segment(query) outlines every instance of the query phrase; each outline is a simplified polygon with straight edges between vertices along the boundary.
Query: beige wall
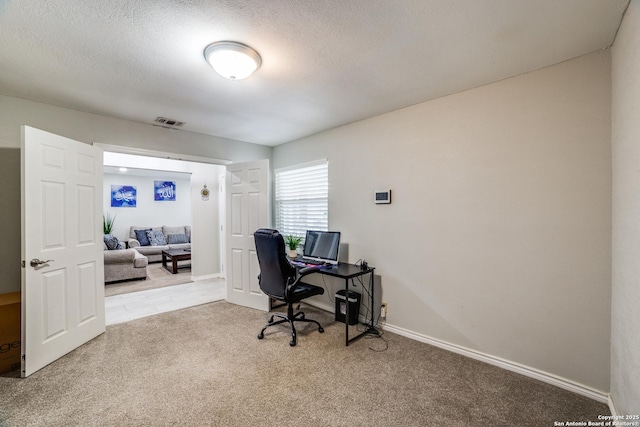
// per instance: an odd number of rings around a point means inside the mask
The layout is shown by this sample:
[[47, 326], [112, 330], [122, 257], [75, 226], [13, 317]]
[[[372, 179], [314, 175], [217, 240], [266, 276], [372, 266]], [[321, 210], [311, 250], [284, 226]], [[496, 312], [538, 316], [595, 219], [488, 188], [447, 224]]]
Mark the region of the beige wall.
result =
[[2, 196], [0, 204], [0, 233], [2, 244], [0, 244], [0, 282], [0, 294], [20, 291], [20, 243], [21, 239], [20, 228], [21, 203], [20, 198], [20, 149], [0, 148], [0, 181], [2, 185]]
[[[350, 244], [350, 260], [366, 258], [382, 277], [383, 299], [389, 303], [388, 324], [419, 336], [430, 337], [536, 369], [603, 391], [608, 391], [611, 281], [611, 102], [610, 52], [602, 51], [542, 70], [362, 121], [275, 148], [272, 166], [281, 167], [327, 156], [330, 170], [330, 227], [343, 232], [343, 240]], [[271, 148], [181, 131], [177, 131], [41, 104], [0, 95], [0, 147], [19, 148], [22, 123], [86, 142], [97, 142], [240, 161], [271, 157]], [[625, 351], [638, 350], [638, 343], [614, 316], [614, 358], [613, 389], [620, 395], [630, 393], [637, 403], [637, 382], [630, 382], [625, 370], [638, 368], [628, 358], [616, 363], [615, 343], [632, 342]], [[393, 205], [373, 205], [372, 191], [387, 188], [393, 189]], [[620, 274], [629, 276], [618, 298], [639, 296], [631, 287], [631, 263]], [[619, 156], [633, 158], [634, 148], [625, 148]], [[632, 56], [620, 41], [619, 56]], [[629, 317], [630, 304], [619, 313]], [[628, 168], [626, 186], [633, 186]], [[3, 203], [2, 219], [10, 213]], [[621, 401], [620, 408], [632, 408]], [[628, 81], [634, 72], [625, 72]]]
[[100, 115], [82, 112], [45, 104], [0, 95], [0, 147], [20, 148], [20, 126], [24, 124], [80, 141], [88, 143], [98, 142], [104, 144], [120, 145], [145, 149], [229, 160], [236, 162], [270, 158], [272, 148], [263, 146], [185, 131], [174, 130]]
[[640, 165], [640, 54], [640, 1], [632, 0], [628, 9], [612, 50], [612, 72], [613, 80], [612, 99], [613, 191], [613, 266], [611, 356], [611, 387], [612, 399], [619, 414], [640, 414], [640, 281]]
[[[606, 393], [609, 389], [611, 172], [610, 127], [610, 51], [602, 51], [554, 66], [325, 132], [274, 148], [274, 169], [325, 157], [329, 159], [329, 228], [342, 231], [344, 241], [349, 243], [349, 260], [366, 259], [381, 276], [383, 298], [388, 304], [388, 325], [537, 369]], [[373, 205], [373, 190], [391, 188], [394, 202], [390, 205]]]

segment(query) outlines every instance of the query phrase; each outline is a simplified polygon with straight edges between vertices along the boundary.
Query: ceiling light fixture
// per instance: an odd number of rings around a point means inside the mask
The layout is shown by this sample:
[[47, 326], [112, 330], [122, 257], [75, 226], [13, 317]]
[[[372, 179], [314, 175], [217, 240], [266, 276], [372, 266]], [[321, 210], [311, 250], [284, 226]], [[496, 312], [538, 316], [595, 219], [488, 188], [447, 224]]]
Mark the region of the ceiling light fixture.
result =
[[204, 51], [204, 57], [217, 73], [226, 78], [233, 80], [239, 80], [249, 77], [253, 72], [259, 68], [262, 62], [261, 58], [257, 51], [246, 45], [238, 42], [228, 41], [222, 41], [209, 44]]

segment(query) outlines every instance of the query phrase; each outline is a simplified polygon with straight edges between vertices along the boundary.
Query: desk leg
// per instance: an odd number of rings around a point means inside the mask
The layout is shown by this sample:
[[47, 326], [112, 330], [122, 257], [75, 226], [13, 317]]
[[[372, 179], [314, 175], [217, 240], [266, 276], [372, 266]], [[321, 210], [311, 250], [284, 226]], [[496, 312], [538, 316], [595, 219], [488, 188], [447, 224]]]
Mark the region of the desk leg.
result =
[[371, 299], [370, 305], [371, 309], [371, 318], [369, 324], [365, 324], [366, 328], [365, 331], [356, 336], [351, 339], [350, 340], [348, 335], [349, 327], [349, 310], [348, 287], [348, 278], [345, 283], [346, 295], [346, 305], [345, 309], [346, 315], [345, 321], [346, 327], [346, 346], [349, 346], [350, 343], [355, 341], [365, 335], [369, 334], [378, 336], [382, 336], [375, 326], [374, 299], [374, 269], [370, 273], [370, 283], [369, 283]]
[[371, 311], [371, 315], [370, 324], [365, 331], [365, 333], [371, 334], [379, 336], [381, 335], [379, 331], [375, 327], [374, 296], [374, 288], [375, 286], [374, 273], [373, 270], [370, 274], [370, 279]]
[[349, 308], [350, 305], [349, 300], [349, 279], [345, 279], [345, 341], [346, 339], [345, 344], [348, 347], [350, 342], [349, 337], [349, 319], [350, 321]]

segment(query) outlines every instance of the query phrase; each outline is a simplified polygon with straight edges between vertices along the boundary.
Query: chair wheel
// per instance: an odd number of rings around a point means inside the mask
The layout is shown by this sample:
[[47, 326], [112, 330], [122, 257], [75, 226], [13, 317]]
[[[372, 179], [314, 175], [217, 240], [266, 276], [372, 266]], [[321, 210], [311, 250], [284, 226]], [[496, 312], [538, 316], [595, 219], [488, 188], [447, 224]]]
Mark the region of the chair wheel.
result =
[[258, 339], [262, 339], [264, 338], [264, 334], [262, 333], [260, 333], [257, 337]]
[[290, 341], [289, 345], [293, 347], [294, 346], [296, 346], [296, 341]]
[[319, 333], [324, 333], [324, 329], [322, 327], [318, 327], [320, 328], [318, 329]]

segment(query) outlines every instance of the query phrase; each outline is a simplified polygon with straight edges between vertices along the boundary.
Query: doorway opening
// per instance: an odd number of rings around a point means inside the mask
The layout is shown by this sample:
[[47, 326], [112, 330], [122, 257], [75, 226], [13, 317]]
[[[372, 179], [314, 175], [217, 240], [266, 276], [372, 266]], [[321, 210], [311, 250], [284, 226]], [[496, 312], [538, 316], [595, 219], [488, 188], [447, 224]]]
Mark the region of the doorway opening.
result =
[[[140, 243], [131, 236], [132, 229], [162, 231], [165, 241], [155, 242], [156, 248], [149, 245], [128, 248], [146, 256], [148, 260], [146, 268], [147, 278], [123, 282], [107, 283], [105, 287], [105, 312], [107, 325], [223, 299], [226, 297], [226, 286], [222, 270], [220, 225], [224, 222], [220, 207], [219, 181], [225, 170], [225, 166], [198, 162], [110, 152], [106, 151], [104, 155], [104, 212], [115, 218], [113, 232], [120, 241], [129, 242], [135, 246]], [[174, 275], [171, 259], [163, 266], [161, 252], [165, 250], [184, 251], [188, 260], [178, 262], [178, 268]], [[112, 201], [114, 190], [116, 199], [123, 196], [117, 192], [123, 187], [130, 193], [126, 196], [131, 199], [134, 191], [136, 200], [130, 203], [136, 206], [122, 206], [119, 200]], [[177, 244], [170, 244], [168, 233], [176, 233], [171, 236]], [[105, 276], [107, 276], [107, 262], [105, 256]]]

